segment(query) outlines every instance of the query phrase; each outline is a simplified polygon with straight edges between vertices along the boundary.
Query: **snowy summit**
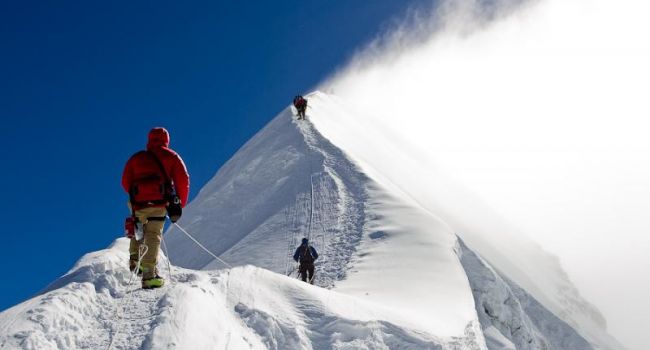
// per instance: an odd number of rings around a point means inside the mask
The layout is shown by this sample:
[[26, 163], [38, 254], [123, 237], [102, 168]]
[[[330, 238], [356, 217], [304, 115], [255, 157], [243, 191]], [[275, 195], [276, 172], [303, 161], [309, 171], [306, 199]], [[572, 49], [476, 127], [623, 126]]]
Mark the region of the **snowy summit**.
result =
[[[157, 290], [141, 290], [128, 269], [128, 240], [119, 237], [108, 249], [84, 255], [72, 269], [37, 296], [0, 313], [0, 349], [296, 349], [623, 349], [607, 332], [600, 312], [582, 298], [554, 258], [523, 237], [501, 237], [502, 232], [485, 235], [462, 225], [462, 214], [440, 202], [438, 212], [422, 205], [400, 183], [421, 175], [390, 168], [392, 158], [403, 152], [399, 144], [386, 140], [381, 148], [367, 147], [369, 139], [379, 136], [381, 125], [361, 125], [354, 116], [356, 112], [335, 96], [318, 92], [305, 96], [309, 102], [305, 120], [297, 120], [291, 107], [284, 110], [237, 152], [189, 204], [179, 224], [208, 250], [234, 267], [228, 267], [205, 251], [174, 226], [164, 236], [169, 255], [158, 264], [170, 283]], [[318, 250], [314, 285], [297, 280], [293, 253], [304, 237]], [[479, 202], [466, 209], [478, 209]]]

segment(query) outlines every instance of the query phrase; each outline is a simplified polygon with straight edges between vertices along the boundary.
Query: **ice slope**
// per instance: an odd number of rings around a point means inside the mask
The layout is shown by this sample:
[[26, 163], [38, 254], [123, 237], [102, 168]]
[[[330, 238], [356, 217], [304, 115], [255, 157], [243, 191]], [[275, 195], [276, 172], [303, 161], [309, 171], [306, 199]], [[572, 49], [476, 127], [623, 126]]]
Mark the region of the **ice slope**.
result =
[[[0, 349], [106, 349], [114, 336], [113, 349], [485, 349], [471, 338], [440, 337], [404, 327], [409, 322], [388, 308], [337, 292], [309, 285], [292, 278], [252, 266], [239, 267], [227, 270], [195, 271], [173, 267], [174, 283], [161, 289], [148, 291], [128, 288], [129, 273], [126, 268], [128, 241], [120, 238], [110, 248], [85, 255], [71, 271], [38, 296], [0, 313]], [[121, 321], [116, 317], [123, 310]]]

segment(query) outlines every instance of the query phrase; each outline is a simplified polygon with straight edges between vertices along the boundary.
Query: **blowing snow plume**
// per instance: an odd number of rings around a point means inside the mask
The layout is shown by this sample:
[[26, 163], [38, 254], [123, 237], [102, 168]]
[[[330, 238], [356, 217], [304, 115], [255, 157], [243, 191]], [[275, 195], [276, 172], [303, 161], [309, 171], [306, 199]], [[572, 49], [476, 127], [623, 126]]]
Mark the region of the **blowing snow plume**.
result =
[[[548, 0], [513, 3], [450, 2], [438, 6], [434, 15], [412, 15], [407, 23], [375, 43], [320, 88], [335, 93], [354, 109], [355, 119], [332, 116], [313, 119], [327, 137], [435, 213], [444, 215], [469, 245], [491, 245], [478, 250], [510, 255], [526, 255], [507, 237], [526, 235], [556, 256], [582, 295], [596, 304], [606, 317], [591, 316], [595, 323], [601, 324], [631, 348], [639, 349], [650, 342], [648, 317], [650, 311], [645, 294], [650, 284], [645, 267], [650, 266], [647, 213], [650, 208], [649, 140], [646, 136], [650, 113], [647, 100], [650, 56], [649, 23], [646, 18], [650, 5], [642, 1], [577, 1]], [[484, 203], [483, 210], [470, 210], [478, 202]], [[526, 263], [535, 266], [534, 257]]]

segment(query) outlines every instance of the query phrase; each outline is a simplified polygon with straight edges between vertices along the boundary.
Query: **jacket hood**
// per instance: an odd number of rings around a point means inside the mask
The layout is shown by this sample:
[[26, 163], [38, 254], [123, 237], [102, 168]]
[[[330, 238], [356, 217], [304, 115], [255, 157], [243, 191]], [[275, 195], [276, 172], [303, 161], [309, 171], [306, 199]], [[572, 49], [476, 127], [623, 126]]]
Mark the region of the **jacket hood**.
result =
[[165, 128], [161, 127], [156, 127], [151, 129], [148, 135], [147, 149], [150, 149], [162, 147], [169, 147], [170, 137], [168, 132]]

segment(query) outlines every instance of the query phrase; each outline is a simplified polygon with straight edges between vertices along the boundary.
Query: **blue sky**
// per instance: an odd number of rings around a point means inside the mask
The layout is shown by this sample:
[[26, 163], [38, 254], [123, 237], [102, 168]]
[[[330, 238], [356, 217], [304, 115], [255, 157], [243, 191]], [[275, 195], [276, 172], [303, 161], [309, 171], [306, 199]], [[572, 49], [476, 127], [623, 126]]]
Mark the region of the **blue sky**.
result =
[[410, 6], [425, 6], [431, 1], [357, 0], [326, 1], [274, 1], [244, 2], [232, 1], [186, 2], [165, 1], [111, 2], [4, 2], [0, 4], [0, 114], [1, 118], [0, 141], [3, 163], [0, 173], [4, 191], [0, 209], [4, 215], [0, 261], [4, 273], [0, 301], [0, 311], [31, 296], [67, 271], [83, 253], [104, 248], [121, 235], [127, 199], [119, 184], [123, 165], [130, 155], [145, 146], [147, 131], [154, 126], [165, 126], [171, 133], [171, 146], [182, 155], [192, 176], [191, 199], [240, 146], [283, 108], [296, 93], [305, 92], [346, 62], [358, 49], [391, 26]]

